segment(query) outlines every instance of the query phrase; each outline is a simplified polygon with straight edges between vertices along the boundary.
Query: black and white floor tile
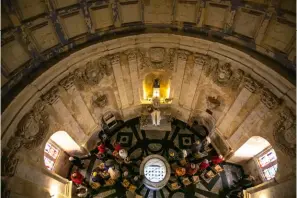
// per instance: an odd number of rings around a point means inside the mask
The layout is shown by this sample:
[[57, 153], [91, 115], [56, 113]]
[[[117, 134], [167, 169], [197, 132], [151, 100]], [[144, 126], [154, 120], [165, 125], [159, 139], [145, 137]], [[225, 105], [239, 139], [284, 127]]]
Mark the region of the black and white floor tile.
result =
[[[180, 149], [189, 149], [194, 142], [200, 138], [197, 135], [189, 130], [186, 126], [186, 124], [180, 121], [176, 121], [172, 123], [172, 131], [140, 131], [138, 117], [125, 123], [115, 131], [114, 130], [111, 136], [111, 142], [116, 141], [120, 142], [123, 147], [128, 150], [130, 158], [135, 161], [140, 160], [144, 157], [151, 154], [159, 154], [163, 156], [168, 156], [169, 151], [174, 151], [176, 152]], [[145, 198], [163, 198], [167, 197], [172, 198], [180, 198], [184, 197], [188, 198], [195, 197], [205, 198], [204, 197], [216, 198], [220, 197], [220, 193], [231, 185], [240, 178], [243, 172], [241, 167], [230, 163], [222, 163], [224, 171], [219, 174], [215, 177], [209, 180], [201, 178], [201, 182], [195, 185], [191, 184], [185, 188], [173, 191], [166, 187], [158, 191], [149, 190], [143, 184], [135, 191]], [[119, 197], [127, 197], [125, 189], [119, 183], [112, 187], [102, 187], [95, 193], [94, 198]], [[88, 168], [84, 174], [88, 180], [90, 180], [91, 172], [100, 161], [93, 156], [90, 160]], [[135, 165], [134, 171], [137, 172], [139, 166]]]

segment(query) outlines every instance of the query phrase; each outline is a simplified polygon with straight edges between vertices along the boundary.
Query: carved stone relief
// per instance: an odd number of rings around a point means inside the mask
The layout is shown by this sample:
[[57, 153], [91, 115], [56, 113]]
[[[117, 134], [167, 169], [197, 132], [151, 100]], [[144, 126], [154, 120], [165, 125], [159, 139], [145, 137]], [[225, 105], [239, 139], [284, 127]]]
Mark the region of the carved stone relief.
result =
[[249, 75], [245, 76], [244, 77], [244, 84], [245, 88], [247, 88], [250, 92], [254, 93], [261, 88], [261, 84], [259, 83], [255, 80]]
[[285, 107], [282, 112], [279, 113], [280, 119], [275, 123], [275, 127], [273, 133], [274, 139], [276, 142], [277, 147], [279, 147], [283, 152], [287, 154], [291, 157], [296, 157], [296, 119], [294, 115], [291, 110], [286, 107]]
[[[82, 85], [82, 84], [86, 83], [90, 85], [98, 85], [105, 75], [109, 77], [112, 73], [112, 69], [110, 60], [106, 57], [104, 57], [94, 61], [89, 61], [84, 68], [79, 68], [74, 71], [73, 76], [77, 83]], [[78, 86], [78, 88], [81, 88], [81, 86]]]
[[97, 106], [101, 108], [105, 107], [108, 103], [108, 99], [106, 94], [98, 93], [96, 95], [95, 93], [92, 97], [92, 103], [96, 106]]
[[59, 83], [63, 88], [67, 90], [71, 88], [73, 86], [74, 82], [74, 76], [75, 75], [71, 74], [70, 75], [61, 80]]
[[228, 85], [232, 75], [231, 65], [227, 63], [219, 66], [218, 67], [215, 73], [214, 74], [213, 79], [215, 83], [221, 86], [225, 86]]
[[208, 96], [207, 99], [207, 103], [208, 109], [212, 110], [215, 109], [220, 106], [221, 103], [219, 99], [218, 99], [219, 97]]
[[173, 60], [175, 53], [176, 50], [171, 48], [170, 49], [166, 49], [161, 47], [152, 47], [146, 52], [145, 50], [141, 49], [138, 50], [138, 54], [140, 59], [141, 65], [141, 69], [147, 68], [158, 69], [168, 69], [173, 70], [174, 66]]
[[277, 106], [280, 102], [278, 98], [270, 91], [266, 88], [264, 88], [263, 90], [262, 88], [261, 100], [262, 104], [263, 102], [267, 108], [272, 109]]
[[27, 149], [31, 150], [37, 147], [41, 144], [45, 137], [48, 131], [49, 127], [48, 114], [45, 110], [45, 101], [38, 101], [33, 107], [32, 111], [26, 114], [17, 125], [17, 130], [15, 133], [15, 135], [10, 138], [6, 146], [2, 152], [2, 175], [9, 176], [9, 177], [13, 176], [18, 162], [19, 161], [16, 155], [19, 150], [23, 147]]

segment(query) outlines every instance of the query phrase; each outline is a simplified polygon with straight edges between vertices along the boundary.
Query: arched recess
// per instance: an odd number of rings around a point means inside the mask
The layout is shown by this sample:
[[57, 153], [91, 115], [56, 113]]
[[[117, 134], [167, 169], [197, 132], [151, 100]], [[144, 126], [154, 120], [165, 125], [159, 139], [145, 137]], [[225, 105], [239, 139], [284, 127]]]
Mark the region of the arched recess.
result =
[[252, 175], [255, 179], [255, 183], [258, 184], [268, 181], [275, 178], [278, 167], [278, 162], [277, 155], [275, 151], [269, 142], [264, 138], [260, 136], [252, 136], [236, 151], [235, 151], [233, 155], [230, 159], [230, 161], [237, 164], [241, 164], [246, 174]]
[[69, 157], [74, 155], [77, 156], [82, 155], [84, 152], [81, 147], [77, 144], [67, 132], [63, 131], [58, 131], [51, 135], [51, 136], [47, 141], [44, 148], [44, 163], [47, 169], [65, 178], [67, 177], [68, 172], [71, 165], [68, 159]]

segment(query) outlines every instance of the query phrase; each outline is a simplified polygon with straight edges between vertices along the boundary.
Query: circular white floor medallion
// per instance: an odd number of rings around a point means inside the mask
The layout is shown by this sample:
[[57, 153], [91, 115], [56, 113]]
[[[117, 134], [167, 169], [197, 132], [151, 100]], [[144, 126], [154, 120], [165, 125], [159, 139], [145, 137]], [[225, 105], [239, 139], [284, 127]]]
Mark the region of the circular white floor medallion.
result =
[[166, 174], [166, 167], [163, 161], [159, 159], [154, 158], [147, 161], [144, 167], [144, 174], [147, 179], [152, 182], [159, 182], [163, 180], [165, 178]]

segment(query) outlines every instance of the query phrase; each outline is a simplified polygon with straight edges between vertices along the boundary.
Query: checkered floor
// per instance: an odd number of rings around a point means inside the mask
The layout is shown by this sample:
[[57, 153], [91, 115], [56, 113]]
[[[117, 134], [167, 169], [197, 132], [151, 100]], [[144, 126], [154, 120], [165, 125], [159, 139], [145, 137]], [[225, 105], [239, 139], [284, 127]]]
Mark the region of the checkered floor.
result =
[[[121, 143], [124, 148], [127, 149], [130, 157], [133, 161], [141, 160], [142, 158], [151, 154], [158, 154], [164, 156], [170, 151], [176, 151], [179, 149], [189, 149], [192, 144], [199, 138], [187, 128], [179, 128], [181, 122], [172, 124], [172, 131], [146, 131], [140, 130], [138, 119], [134, 119], [127, 122], [121, 127], [114, 131], [111, 138], [111, 143], [115, 140]], [[175, 198], [190, 197], [221, 197], [221, 193], [241, 177], [243, 173], [241, 167], [233, 164], [223, 163], [222, 166], [224, 170], [211, 179], [206, 179], [200, 176], [200, 182], [196, 184], [192, 184], [174, 191], [169, 189], [167, 186], [160, 190], [156, 191], [151, 190], [142, 185], [135, 191], [144, 198], [151, 197], [153, 198], [158, 197], [162, 198], [169, 197], [177, 197]], [[118, 186], [112, 187], [102, 187], [92, 196], [97, 198], [116, 197], [134, 197], [133, 193], [126, 192], [125, 189]], [[92, 171], [100, 162], [97, 158], [90, 159], [88, 168], [82, 172], [88, 180]], [[139, 166], [135, 166], [133, 171], [137, 172]]]

